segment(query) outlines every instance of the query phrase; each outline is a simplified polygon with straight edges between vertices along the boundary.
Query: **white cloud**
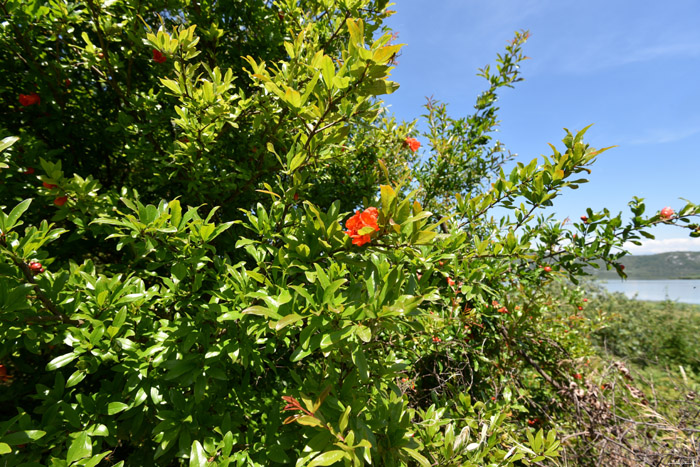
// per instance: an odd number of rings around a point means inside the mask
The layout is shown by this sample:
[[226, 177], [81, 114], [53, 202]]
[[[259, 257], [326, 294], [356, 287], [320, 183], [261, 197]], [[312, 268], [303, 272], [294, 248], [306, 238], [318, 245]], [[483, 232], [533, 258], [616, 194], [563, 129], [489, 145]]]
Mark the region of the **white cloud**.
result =
[[623, 246], [633, 254], [652, 254], [679, 251], [700, 251], [700, 238], [695, 238], [685, 237], [683, 238], [653, 239], [655, 240], [648, 239], [643, 241], [641, 246], [628, 243]]
[[687, 128], [663, 129], [653, 129], [648, 132], [647, 135], [636, 138], [632, 138], [626, 141], [623, 141], [624, 144], [636, 145], [655, 144], [662, 144], [676, 142], [697, 134], [700, 133], [700, 127], [689, 127]]

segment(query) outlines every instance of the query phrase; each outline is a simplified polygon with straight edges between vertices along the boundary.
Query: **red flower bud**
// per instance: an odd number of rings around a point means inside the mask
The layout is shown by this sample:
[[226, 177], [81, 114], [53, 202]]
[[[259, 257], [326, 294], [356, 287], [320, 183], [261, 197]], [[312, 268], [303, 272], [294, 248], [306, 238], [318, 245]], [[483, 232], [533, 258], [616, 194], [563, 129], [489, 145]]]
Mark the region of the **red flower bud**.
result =
[[153, 61], [157, 62], [158, 63], [163, 63], [167, 60], [167, 56], [158, 50], [157, 49], [153, 49], [152, 54], [153, 52]]
[[32, 174], [36, 171], [35, 170], [33, 167], [28, 167], [23, 173], [27, 175], [31, 175]]
[[19, 94], [19, 101], [20, 105], [25, 106], [29, 106], [37, 104], [37, 105], [40, 104], [40, 96], [36, 93], [32, 93], [27, 95], [23, 94]]
[[56, 197], [54, 200], [54, 204], [59, 207], [64, 205], [67, 201], [68, 197], [66, 196], [62, 196], [60, 197]]
[[57, 188], [57, 185], [53, 184], [50, 184], [46, 182], [43, 182], [43, 186], [48, 189], [52, 189]]

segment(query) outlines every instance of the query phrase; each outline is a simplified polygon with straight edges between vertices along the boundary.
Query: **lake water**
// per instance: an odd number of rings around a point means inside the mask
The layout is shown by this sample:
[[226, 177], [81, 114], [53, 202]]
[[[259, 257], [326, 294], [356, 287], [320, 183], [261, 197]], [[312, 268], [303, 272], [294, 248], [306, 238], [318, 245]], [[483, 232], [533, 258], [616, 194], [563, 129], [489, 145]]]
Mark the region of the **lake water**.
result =
[[639, 300], [658, 301], [670, 300], [683, 303], [700, 304], [700, 280], [609, 280], [600, 282], [609, 292], [619, 292], [623, 293], [630, 298], [635, 298]]

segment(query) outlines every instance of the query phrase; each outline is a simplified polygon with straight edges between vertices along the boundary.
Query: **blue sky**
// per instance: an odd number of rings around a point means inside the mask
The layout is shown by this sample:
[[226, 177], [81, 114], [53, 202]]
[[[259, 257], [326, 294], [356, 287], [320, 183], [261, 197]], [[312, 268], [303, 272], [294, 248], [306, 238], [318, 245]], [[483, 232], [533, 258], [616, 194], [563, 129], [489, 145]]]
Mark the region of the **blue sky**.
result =
[[[397, 42], [406, 44], [391, 77], [402, 86], [385, 100], [399, 119], [411, 120], [422, 114], [426, 95], [447, 103], [453, 117], [471, 113], [476, 96], [486, 87], [483, 79], [476, 76], [477, 69], [492, 62], [517, 30], [530, 30], [531, 36], [523, 49], [530, 58], [521, 67], [525, 80], [502, 92], [499, 101], [501, 125], [496, 137], [523, 162], [549, 152], [547, 142], [562, 148], [563, 127], [574, 131], [593, 123], [585, 138], [593, 147], [619, 146], [599, 156], [588, 183], [554, 201], [556, 217], [578, 219], [588, 208], [627, 212], [627, 203], [634, 195], [645, 198], [648, 213], [668, 205], [677, 210], [684, 204], [680, 197], [700, 204], [700, 2], [696, 0], [643, 1], [615, 0], [578, 2], [557, 0], [433, 0], [400, 0], [391, 8], [397, 11], [387, 22], [399, 35]], [[700, 239], [689, 239], [685, 230], [666, 226], [653, 230], [658, 240], [646, 242], [643, 248], [630, 248], [635, 253], [650, 253], [678, 250], [700, 251]]]

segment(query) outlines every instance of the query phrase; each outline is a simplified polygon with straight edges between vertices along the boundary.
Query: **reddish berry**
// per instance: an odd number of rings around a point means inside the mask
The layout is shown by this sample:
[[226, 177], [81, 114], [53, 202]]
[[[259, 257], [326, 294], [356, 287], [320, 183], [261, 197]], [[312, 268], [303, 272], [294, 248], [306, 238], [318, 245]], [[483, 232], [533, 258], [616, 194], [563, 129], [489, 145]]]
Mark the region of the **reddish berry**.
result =
[[580, 218], [584, 223], [588, 223], [588, 218], [585, 216], [581, 216]]
[[660, 212], [660, 217], [663, 219], [667, 220], [671, 218], [675, 213], [673, 209], [670, 207], [664, 207]]
[[620, 265], [619, 267], [621, 271], [624, 271], [625, 267], [624, 265]]
[[46, 182], [43, 182], [43, 186], [48, 189], [52, 189], [57, 188], [57, 185], [53, 184], [50, 184]]
[[72, 81], [69, 79], [65, 79], [65, 81], [64, 82], [66, 87], [69, 87], [71, 85]]
[[582, 379], [582, 375], [579, 373], [577, 373], [574, 375], [575, 379], [581, 380]]
[[453, 280], [449, 277], [447, 277], [447, 282], [449, 286], [453, 286], [455, 285], [455, 281]]
[[545, 266], [544, 268], [543, 266], [543, 270], [546, 272], [551, 272], [552, 270], [553, 269], [549, 266]]
[[28, 265], [29, 269], [31, 270], [33, 274], [38, 274], [44, 271], [44, 269], [41, 263], [37, 262], [30, 262]]
[[31, 175], [32, 174], [36, 171], [35, 170], [33, 167], [28, 167], [23, 173], [27, 175]]
[[64, 205], [67, 201], [68, 197], [66, 196], [62, 196], [60, 197], [56, 197], [54, 200], [54, 204], [59, 207]]
[[299, 196], [298, 193], [295, 193], [293, 199], [294, 197], [294, 201], [298, 201], [299, 200]]
[[578, 306], [578, 310], [583, 310], [583, 307], [582, 306]]

